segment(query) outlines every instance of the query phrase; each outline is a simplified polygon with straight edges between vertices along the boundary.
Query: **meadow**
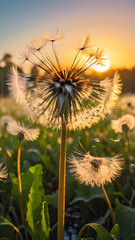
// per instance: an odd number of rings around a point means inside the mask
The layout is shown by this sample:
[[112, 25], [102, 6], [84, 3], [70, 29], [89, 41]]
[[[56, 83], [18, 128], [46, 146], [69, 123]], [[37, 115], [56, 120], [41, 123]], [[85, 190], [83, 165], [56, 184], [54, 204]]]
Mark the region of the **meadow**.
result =
[[[134, 94], [120, 97], [112, 114], [91, 127], [83, 130], [67, 131], [67, 159], [77, 150], [85, 154], [85, 151], [94, 156], [107, 157], [112, 157], [121, 154], [124, 162], [123, 168], [120, 176], [110, 183], [105, 185], [106, 191], [112, 205], [116, 220], [116, 224], [112, 223], [110, 213], [101, 188], [96, 186], [93, 187], [82, 184], [73, 177], [69, 171], [68, 160], [66, 168], [66, 203], [64, 240], [75, 240], [77, 239], [90, 240], [94, 239], [99, 240], [135, 240], [135, 170], [134, 166], [135, 160], [135, 144], [134, 127], [125, 131], [117, 133], [111, 128], [111, 119], [117, 119], [126, 114], [132, 114], [134, 117], [135, 105], [135, 98]], [[0, 115], [1, 119], [0, 134], [0, 140], [1, 144], [0, 153], [0, 160], [8, 171], [8, 178], [0, 182], [0, 239], [6, 240], [7, 239], [13, 240], [18, 239], [30, 240], [43, 239], [43, 240], [56, 239], [58, 198], [58, 185], [60, 145], [60, 131], [38, 125], [40, 132], [38, 139], [34, 141], [22, 141], [21, 158], [22, 198], [23, 202], [25, 222], [23, 225], [20, 210], [17, 174], [17, 151], [19, 143], [18, 139], [7, 132], [6, 126], [2, 125], [2, 117], [7, 115], [12, 116], [15, 120], [25, 124], [25, 126], [36, 127], [38, 126], [31, 122], [19, 107], [12, 99], [6, 97], [0, 99]], [[129, 122], [124, 122], [128, 127]]]

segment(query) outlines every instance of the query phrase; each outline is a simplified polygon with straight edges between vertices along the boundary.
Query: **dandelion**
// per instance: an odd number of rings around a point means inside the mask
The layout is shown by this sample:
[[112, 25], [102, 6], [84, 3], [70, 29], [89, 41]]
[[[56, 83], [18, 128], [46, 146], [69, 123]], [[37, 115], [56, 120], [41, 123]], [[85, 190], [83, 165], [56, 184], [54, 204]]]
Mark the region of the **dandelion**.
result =
[[118, 105], [120, 108], [121, 109], [125, 112], [131, 114], [135, 115], [135, 94], [131, 93], [127, 93], [129, 94], [124, 95], [121, 97]]
[[120, 171], [122, 170], [123, 160], [120, 156], [121, 155], [117, 155], [113, 157], [96, 157], [91, 155], [89, 151], [84, 154], [80, 152], [76, 153], [80, 156], [76, 157], [72, 154], [68, 161], [69, 163], [69, 168], [71, 173], [79, 182], [83, 183], [84, 181], [85, 185], [90, 185], [93, 187], [96, 185], [102, 189], [104, 195], [111, 213], [112, 221], [114, 225], [115, 223], [115, 219], [112, 208], [111, 204], [105, 191], [104, 186], [106, 184], [109, 182], [111, 183], [116, 177], [120, 175]]
[[3, 115], [0, 119], [0, 125], [1, 139], [1, 147], [2, 151], [3, 159], [5, 159], [5, 143], [6, 133], [6, 129], [9, 123], [10, 122], [14, 119], [9, 115]]
[[30, 129], [23, 126], [25, 125], [22, 125], [18, 122], [17, 122], [14, 120], [10, 122], [7, 128], [7, 131], [12, 135], [18, 136], [16, 137], [21, 141], [23, 140], [32, 141], [37, 139], [39, 135], [39, 130], [38, 128], [34, 129]]
[[128, 132], [128, 131], [133, 129], [135, 126], [135, 118], [134, 116], [130, 114], [125, 114], [127, 115], [124, 115], [120, 118], [116, 120], [112, 120], [111, 123], [112, 128], [116, 133], [121, 132]]
[[30, 129], [23, 126], [19, 123], [14, 120], [10, 122], [7, 127], [7, 131], [12, 135], [18, 136], [17, 137], [19, 141], [19, 144], [17, 158], [17, 167], [18, 183], [19, 195], [20, 203], [20, 207], [22, 222], [24, 226], [24, 211], [22, 197], [22, 186], [21, 181], [20, 166], [20, 162], [21, 148], [21, 144], [23, 140], [32, 141], [37, 139], [39, 135], [39, 130], [38, 128], [34, 129]]
[[9, 115], [5, 115], [1, 117], [0, 122], [0, 127], [2, 128], [7, 127], [8, 123], [14, 119]]
[[7, 178], [8, 176], [7, 170], [5, 166], [3, 168], [3, 164], [1, 162], [0, 165], [0, 181], [2, 181], [2, 180]]
[[135, 118], [134, 116], [130, 114], [125, 114], [127, 115], [124, 115], [120, 118], [116, 120], [112, 120], [111, 123], [112, 128], [116, 133], [121, 132], [119, 133], [123, 132], [125, 136], [125, 151], [127, 155], [127, 164], [129, 168], [130, 165], [130, 155], [129, 157], [130, 151], [130, 146], [132, 146], [132, 142], [130, 142], [129, 135], [129, 131], [135, 128]]
[[[89, 79], [85, 79], [82, 75], [84, 73], [90, 68], [97, 64], [102, 62], [103, 56], [102, 51], [98, 49], [95, 51], [90, 49], [89, 41], [89, 37], [87, 37], [83, 45], [78, 49], [71, 65], [67, 68], [63, 69], [58, 56], [55, 43], [62, 39], [64, 35], [58, 35], [58, 31], [55, 37], [51, 37], [47, 34], [44, 35], [42, 39], [46, 42], [44, 50], [42, 49], [42, 45], [40, 42], [39, 47], [29, 48], [29, 54], [26, 55], [25, 59], [45, 73], [43, 76], [31, 75], [19, 73], [14, 67], [9, 74], [9, 78], [7, 82], [11, 95], [24, 109], [32, 120], [36, 121], [45, 126], [61, 129], [61, 144], [60, 155], [59, 178], [59, 190], [58, 213], [58, 239], [63, 240], [64, 230], [65, 200], [65, 180], [66, 158], [66, 142], [67, 130], [74, 130], [77, 128], [82, 129], [86, 127], [89, 127], [93, 124], [98, 122], [102, 116], [104, 119], [105, 114], [111, 111], [121, 91], [121, 82], [117, 73], [113, 79], [103, 82]], [[51, 44], [52, 48], [52, 58], [47, 52], [46, 48], [48, 44], [47, 43]], [[108, 83], [106, 88], [107, 81]]]

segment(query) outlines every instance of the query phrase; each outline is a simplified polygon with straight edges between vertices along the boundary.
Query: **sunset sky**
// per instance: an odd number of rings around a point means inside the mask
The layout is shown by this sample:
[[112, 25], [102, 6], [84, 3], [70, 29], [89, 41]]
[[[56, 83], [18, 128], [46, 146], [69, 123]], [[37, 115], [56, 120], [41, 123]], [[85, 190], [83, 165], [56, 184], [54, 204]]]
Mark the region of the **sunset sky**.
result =
[[119, 68], [124, 67], [130, 68], [135, 66], [135, 0], [67, 0], [22, 0], [24, 1], [16, 0], [1, 0], [0, 3], [0, 58], [2, 58], [5, 53], [10, 53], [13, 57], [14, 62], [18, 63], [19, 53], [20, 52], [26, 49], [26, 44], [30, 42], [31, 40], [40, 36], [46, 30], [51, 34], [56, 32], [57, 29], [65, 35], [65, 39], [58, 43], [58, 47], [62, 53], [63, 61], [69, 63], [74, 53], [74, 50], [77, 44], [77, 38], [81, 43], [88, 34], [92, 40], [92, 45], [103, 49], [105, 53], [109, 56], [111, 63], [111, 67]]

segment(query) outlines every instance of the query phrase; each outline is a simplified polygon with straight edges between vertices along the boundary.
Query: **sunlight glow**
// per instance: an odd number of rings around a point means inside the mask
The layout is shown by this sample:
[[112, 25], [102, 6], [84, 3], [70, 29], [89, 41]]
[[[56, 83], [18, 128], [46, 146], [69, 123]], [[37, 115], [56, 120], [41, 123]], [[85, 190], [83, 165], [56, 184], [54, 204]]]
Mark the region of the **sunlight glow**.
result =
[[93, 67], [92, 67], [95, 71], [99, 72], [103, 72], [107, 70], [108, 68], [109, 70], [110, 65], [110, 61], [107, 55], [104, 55], [104, 59], [105, 58], [102, 62], [102, 65], [99, 64]]

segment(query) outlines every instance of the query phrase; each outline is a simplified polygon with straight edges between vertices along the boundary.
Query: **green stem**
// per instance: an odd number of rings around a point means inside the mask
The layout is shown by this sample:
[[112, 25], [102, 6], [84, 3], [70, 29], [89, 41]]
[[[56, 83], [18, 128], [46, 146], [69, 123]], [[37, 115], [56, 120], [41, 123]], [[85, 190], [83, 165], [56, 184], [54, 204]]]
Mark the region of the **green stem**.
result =
[[105, 197], [106, 201], [110, 211], [112, 222], [114, 226], [116, 223], [116, 221], [113, 211], [110, 201], [105, 190], [104, 186], [102, 185], [101, 184], [101, 188]]
[[21, 141], [19, 141], [19, 144], [17, 158], [17, 168], [18, 182], [19, 195], [20, 203], [20, 207], [22, 222], [24, 226], [25, 221], [24, 220], [24, 212], [23, 208], [22, 193], [22, 188], [21, 181], [20, 166], [20, 161], [21, 147]]
[[4, 217], [4, 211], [5, 213], [4, 206], [5, 200], [6, 188], [6, 184], [3, 180], [2, 185], [2, 214]]
[[60, 156], [59, 171], [59, 184], [58, 201], [58, 221], [57, 236], [57, 240], [63, 240], [64, 238], [64, 231], [65, 213], [65, 183], [66, 165], [66, 135], [67, 137], [66, 123], [62, 123], [61, 138]]

